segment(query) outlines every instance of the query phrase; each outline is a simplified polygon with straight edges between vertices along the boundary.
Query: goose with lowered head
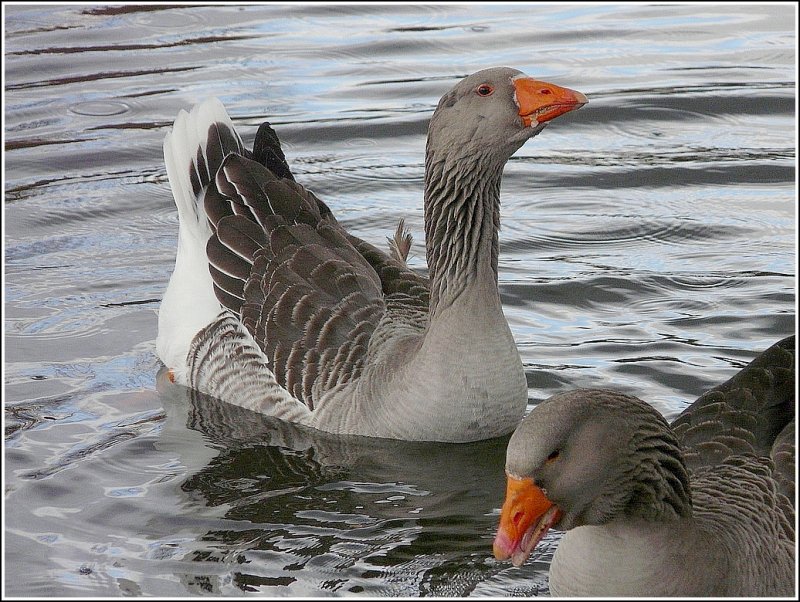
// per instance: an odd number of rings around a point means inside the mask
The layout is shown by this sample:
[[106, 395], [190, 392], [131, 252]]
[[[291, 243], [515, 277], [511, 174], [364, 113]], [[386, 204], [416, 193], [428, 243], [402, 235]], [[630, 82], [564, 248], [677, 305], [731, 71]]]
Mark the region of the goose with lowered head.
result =
[[520, 566], [551, 527], [565, 531], [550, 565], [550, 593], [561, 596], [793, 596], [795, 592], [794, 518], [795, 430], [795, 337], [791, 336], [771, 346], [731, 379], [709, 391], [684, 410], [670, 426], [654, 408], [638, 398], [607, 390], [583, 389], [557, 395], [537, 405], [514, 432], [507, 447], [507, 493], [494, 546], [495, 557]]

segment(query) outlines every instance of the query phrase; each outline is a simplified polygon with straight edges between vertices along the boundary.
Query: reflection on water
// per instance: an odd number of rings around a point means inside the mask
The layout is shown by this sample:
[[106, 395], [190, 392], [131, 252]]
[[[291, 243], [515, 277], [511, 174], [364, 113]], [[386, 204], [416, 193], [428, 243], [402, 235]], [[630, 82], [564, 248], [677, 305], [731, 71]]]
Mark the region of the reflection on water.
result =
[[559, 533], [521, 569], [494, 561], [490, 549], [502, 497], [505, 438], [464, 445], [426, 444], [335, 437], [294, 427], [210, 400], [165, 382], [154, 352], [157, 308], [174, 264], [178, 221], [162, 162], [162, 138], [178, 111], [213, 94], [221, 97], [248, 146], [263, 119], [275, 124], [296, 178], [323, 199], [352, 233], [381, 246], [402, 216], [415, 237], [410, 264], [424, 268], [422, 193], [426, 121], [442, 93], [463, 75], [491, 65], [507, 65], [587, 93], [590, 104], [525, 145], [508, 164], [503, 184], [499, 279], [504, 308], [525, 364], [531, 404], [569, 387], [602, 386], [638, 394], [671, 418], [704, 390], [728, 378], [760, 351], [795, 329], [796, 11], [793, 5], [601, 5], [579, 4], [482, 5], [5, 6], [5, 487], [6, 593], [14, 596], [357, 595], [547, 595], [547, 568]]
[[[226, 548], [226, 553], [262, 559], [258, 568], [245, 561], [230, 576], [234, 582], [288, 586], [298, 581], [298, 571], [311, 569], [323, 590], [399, 595], [438, 594], [471, 590], [476, 583], [506, 567], [485, 558], [497, 520], [496, 509], [504, 488], [504, 452], [508, 437], [466, 445], [400, 442], [357, 437], [337, 437], [273, 420], [162, 382], [162, 398], [177, 404], [169, 412], [179, 420], [188, 414], [190, 427], [204, 434], [204, 439], [220, 451], [206, 466], [180, 483], [181, 491], [213, 508], [221, 509], [225, 522], [201, 536], [205, 550], [195, 552], [193, 559], [207, 561], [208, 548]], [[225, 591], [221, 582], [212, 587]]]

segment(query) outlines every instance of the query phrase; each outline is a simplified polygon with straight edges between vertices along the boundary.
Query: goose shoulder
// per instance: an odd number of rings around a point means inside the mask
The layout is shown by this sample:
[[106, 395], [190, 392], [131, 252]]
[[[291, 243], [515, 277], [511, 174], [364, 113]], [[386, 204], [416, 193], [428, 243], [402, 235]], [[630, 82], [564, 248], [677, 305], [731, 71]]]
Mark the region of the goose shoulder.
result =
[[735, 452], [769, 456], [781, 432], [793, 421], [795, 409], [795, 336], [789, 336], [772, 345], [727, 381], [709, 390], [683, 411], [672, 423], [672, 427], [684, 447], [687, 464], [691, 467], [717, 464]]

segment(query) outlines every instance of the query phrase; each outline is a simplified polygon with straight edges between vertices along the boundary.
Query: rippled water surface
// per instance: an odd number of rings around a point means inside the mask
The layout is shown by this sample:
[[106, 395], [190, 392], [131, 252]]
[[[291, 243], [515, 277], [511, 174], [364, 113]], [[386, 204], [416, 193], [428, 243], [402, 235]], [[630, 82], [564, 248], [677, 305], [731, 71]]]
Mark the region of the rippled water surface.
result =
[[638, 394], [671, 418], [707, 388], [727, 379], [758, 352], [795, 329], [796, 145], [795, 5], [488, 4], [482, 5], [313, 5], [146, 7], [4, 5], [5, 43], [5, 392], [5, 592], [13, 596], [71, 596], [229, 594], [296, 595], [547, 595], [547, 567], [559, 533], [520, 570], [492, 559], [491, 545], [503, 493], [504, 439], [465, 445], [438, 445], [336, 438], [303, 431], [164, 386], [155, 354], [156, 312], [173, 267], [178, 223], [163, 164], [161, 142], [178, 111], [210, 95], [220, 96], [248, 145], [263, 119], [275, 124], [297, 179], [315, 192], [353, 233], [380, 246], [402, 216], [415, 236], [412, 265], [424, 267], [422, 207], [423, 154], [427, 121], [439, 98], [457, 79], [480, 68], [504, 64], [586, 93], [591, 103], [552, 124], [511, 158], [503, 184], [499, 288], [528, 376], [530, 405], [568, 387], [603, 386]]

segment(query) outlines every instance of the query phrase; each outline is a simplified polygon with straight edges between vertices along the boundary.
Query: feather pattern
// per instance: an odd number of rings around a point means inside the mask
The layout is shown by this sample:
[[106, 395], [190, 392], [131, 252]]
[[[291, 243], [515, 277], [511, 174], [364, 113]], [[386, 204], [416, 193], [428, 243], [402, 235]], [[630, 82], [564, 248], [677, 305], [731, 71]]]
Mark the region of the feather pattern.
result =
[[223, 399], [235, 395], [239, 406], [255, 411], [269, 414], [281, 419], [302, 424], [307, 423], [310, 415], [309, 410], [286, 392], [278, 383], [269, 369], [269, 360], [256, 344], [235, 315], [225, 310], [218, 319], [199, 333], [193, 340], [188, 359], [191, 382], [198, 391], [212, 391], [215, 397]]
[[[327, 392], [359, 378], [374, 330], [392, 333], [396, 330], [385, 326], [396, 324], [409, 335], [418, 334], [426, 327], [428, 306], [427, 283], [399, 261], [344, 231], [326, 206], [293, 179], [273, 130], [265, 123], [258, 131], [254, 153], [244, 153], [237, 135], [228, 124], [216, 122], [208, 126], [208, 147], [199, 147], [188, 170], [193, 193], [201, 199], [211, 232], [205, 247], [213, 289], [223, 314], [196, 337], [189, 355], [189, 386], [223, 399], [236, 399], [238, 405], [285, 417], [287, 412], [272, 412], [263, 401], [272, 397], [294, 399], [312, 411]], [[274, 168], [275, 172], [244, 155], [258, 156]], [[224, 360], [232, 356], [242, 362], [241, 371]], [[245, 373], [254, 377], [250, 383], [232, 382]], [[259, 370], [264, 372], [263, 378], [254, 378]], [[250, 337], [242, 335], [242, 326]]]
[[[359, 377], [370, 336], [385, 309], [380, 279], [332, 217], [321, 212], [314, 196], [296, 183], [280, 178], [260, 164], [236, 154], [230, 154], [223, 161], [205, 200], [213, 232], [207, 250], [216, 292], [221, 304], [236, 314], [269, 359], [276, 382], [312, 410], [325, 392]], [[208, 204], [219, 204], [221, 198], [227, 207], [224, 211], [213, 210]], [[214, 224], [214, 217], [220, 214], [224, 216]]]
[[708, 391], [681, 413], [671, 425], [685, 449], [684, 456], [688, 465], [692, 468], [717, 464], [729, 455], [746, 453], [769, 456], [778, 436], [793, 418], [795, 409], [795, 380], [794, 376], [795, 340], [791, 336], [777, 343], [762, 353], [746, 367], [727, 381]]

